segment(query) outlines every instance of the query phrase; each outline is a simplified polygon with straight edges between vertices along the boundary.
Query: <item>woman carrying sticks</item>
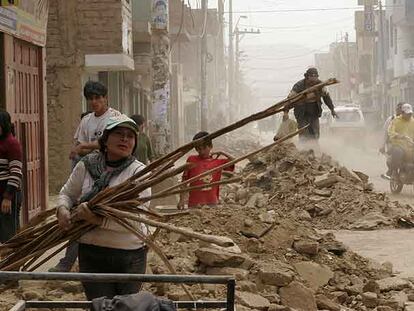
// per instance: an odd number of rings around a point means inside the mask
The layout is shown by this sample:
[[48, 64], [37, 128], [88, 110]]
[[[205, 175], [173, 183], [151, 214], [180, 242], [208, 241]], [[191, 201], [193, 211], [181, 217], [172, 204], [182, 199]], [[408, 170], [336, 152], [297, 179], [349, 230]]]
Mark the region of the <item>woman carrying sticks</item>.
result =
[[[145, 273], [147, 248], [136, 236], [122, 226], [112, 220], [98, 215], [92, 212], [87, 205], [88, 201], [105, 188], [116, 186], [143, 169], [145, 165], [135, 159], [132, 155], [136, 147], [138, 131], [136, 123], [125, 115], [110, 118], [103, 134], [99, 141], [100, 147], [100, 152], [92, 153], [86, 156], [77, 164], [68, 180], [61, 190], [59, 197], [59, 206], [56, 211], [60, 227], [67, 230], [83, 221], [97, 226], [79, 238], [79, 264], [80, 272], [91, 273], [128, 273], [141, 274]], [[105, 296], [110, 299], [115, 296], [135, 293], [139, 291], [141, 284], [131, 283], [92, 283], [84, 282], [83, 284], [87, 298], [91, 300], [95, 298]], [[146, 233], [147, 229], [143, 224], [136, 222], [130, 222], [135, 228]], [[150, 195], [150, 188], [141, 193], [142, 197]], [[75, 209], [72, 208], [79, 203]]]

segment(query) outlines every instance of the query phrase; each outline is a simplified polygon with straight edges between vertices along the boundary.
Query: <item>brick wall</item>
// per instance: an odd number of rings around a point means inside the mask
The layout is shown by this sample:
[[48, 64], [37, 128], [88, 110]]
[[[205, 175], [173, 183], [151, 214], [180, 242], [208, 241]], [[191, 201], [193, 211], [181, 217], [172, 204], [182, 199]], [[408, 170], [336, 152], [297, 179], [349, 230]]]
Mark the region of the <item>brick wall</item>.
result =
[[[52, 193], [57, 193], [69, 176], [71, 165], [68, 158], [75, 130], [80, 120], [82, 95], [82, 76], [84, 72], [84, 62], [85, 54], [121, 54], [125, 50], [122, 43], [123, 29], [131, 30], [131, 14], [130, 1], [124, 0], [55, 0], [50, 2], [46, 49], [47, 67], [48, 119], [49, 151], [49, 188]], [[128, 51], [132, 56], [132, 47]]]

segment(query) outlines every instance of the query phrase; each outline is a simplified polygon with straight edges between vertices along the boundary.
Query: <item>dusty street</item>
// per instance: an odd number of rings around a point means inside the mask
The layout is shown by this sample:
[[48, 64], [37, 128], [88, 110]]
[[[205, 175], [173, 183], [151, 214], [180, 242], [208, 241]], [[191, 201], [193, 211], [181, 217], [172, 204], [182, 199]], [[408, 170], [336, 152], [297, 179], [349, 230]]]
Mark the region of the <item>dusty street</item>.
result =
[[[381, 263], [388, 261], [393, 264], [395, 272], [400, 272], [403, 277], [414, 277], [414, 230], [394, 229], [392, 230], [364, 231], [339, 231], [335, 232], [336, 238], [361, 255], [375, 260]], [[398, 195], [391, 194], [389, 188], [389, 183], [380, 176], [386, 169], [384, 158], [373, 145], [364, 149], [348, 145], [346, 149], [340, 148], [341, 142], [326, 139], [322, 141], [323, 151], [331, 155], [342, 164], [351, 169], [362, 171], [370, 176], [370, 180], [374, 184], [375, 190], [385, 192], [392, 198], [402, 203], [410, 204], [414, 204], [414, 194], [413, 187], [409, 186], [405, 186], [402, 193]]]
[[334, 232], [336, 238], [345, 244], [360, 255], [373, 259], [379, 263], [390, 262], [393, 264], [395, 274], [399, 272], [401, 277], [414, 277], [414, 230], [393, 229], [391, 230], [363, 231], [340, 231]]

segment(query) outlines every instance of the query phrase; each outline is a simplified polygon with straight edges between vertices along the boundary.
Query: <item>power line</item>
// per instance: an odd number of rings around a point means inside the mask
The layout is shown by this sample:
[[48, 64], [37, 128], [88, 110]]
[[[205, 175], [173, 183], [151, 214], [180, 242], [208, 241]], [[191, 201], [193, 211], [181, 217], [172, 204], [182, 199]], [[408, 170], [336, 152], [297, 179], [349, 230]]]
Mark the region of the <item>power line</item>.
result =
[[253, 59], [258, 60], [272, 60], [276, 61], [281, 60], [286, 60], [290, 59], [299, 58], [311, 55], [318, 52], [322, 52], [322, 49], [328, 47], [329, 47], [329, 45], [325, 45], [317, 49], [310, 51], [305, 54], [298, 55], [294, 56], [285, 57], [277, 58], [264, 58], [256, 57]]
[[[352, 10], [360, 10], [363, 8], [359, 7], [339, 7], [335, 8], [317, 8], [295, 9], [289, 9], [267, 10], [257, 10], [253, 11], [251, 10], [237, 11], [233, 11], [233, 13], [238, 14], [260, 13], [281, 13], [302, 12], [310, 12], [327, 11], [331, 11]], [[404, 6], [398, 5], [391, 5], [389, 6], [384, 6], [382, 7], [389, 8], [400, 8]], [[227, 13], [229, 12], [225, 12], [223, 13]]]
[[[287, 30], [305, 28], [313, 27], [317, 27], [329, 25], [332, 25], [332, 23], [344, 22], [345, 21], [352, 20], [355, 18], [353, 17], [347, 17], [347, 18], [336, 20], [330, 22], [314, 24], [303, 25], [291, 26], [280, 27], [270, 26], [253, 25], [243, 24], [238, 24], [241, 26], [249, 28], [272, 29], [273, 30]], [[228, 24], [228, 21], [224, 23]]]

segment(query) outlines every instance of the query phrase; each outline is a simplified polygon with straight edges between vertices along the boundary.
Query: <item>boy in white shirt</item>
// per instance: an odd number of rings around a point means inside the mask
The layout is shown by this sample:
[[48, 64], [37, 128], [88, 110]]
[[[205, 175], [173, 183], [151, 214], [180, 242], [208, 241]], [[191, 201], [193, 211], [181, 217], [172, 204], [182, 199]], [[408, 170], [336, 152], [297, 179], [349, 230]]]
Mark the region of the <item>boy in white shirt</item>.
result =
[[83, 117], [77, 129], [74, 137], [75, 145], [72, 149], [69, 158], [74, 159], [78, 156], [83, 156], [95, 150], [99, 149], [98, 140], [106, 126], [108, 119], [111, 117], [120, 116], [120, 112], [108, 106], [107, 89], [104, 85], [99, 82], [93, 81], [88, 81], [84, 87], [84, 95], [92, 112]]

